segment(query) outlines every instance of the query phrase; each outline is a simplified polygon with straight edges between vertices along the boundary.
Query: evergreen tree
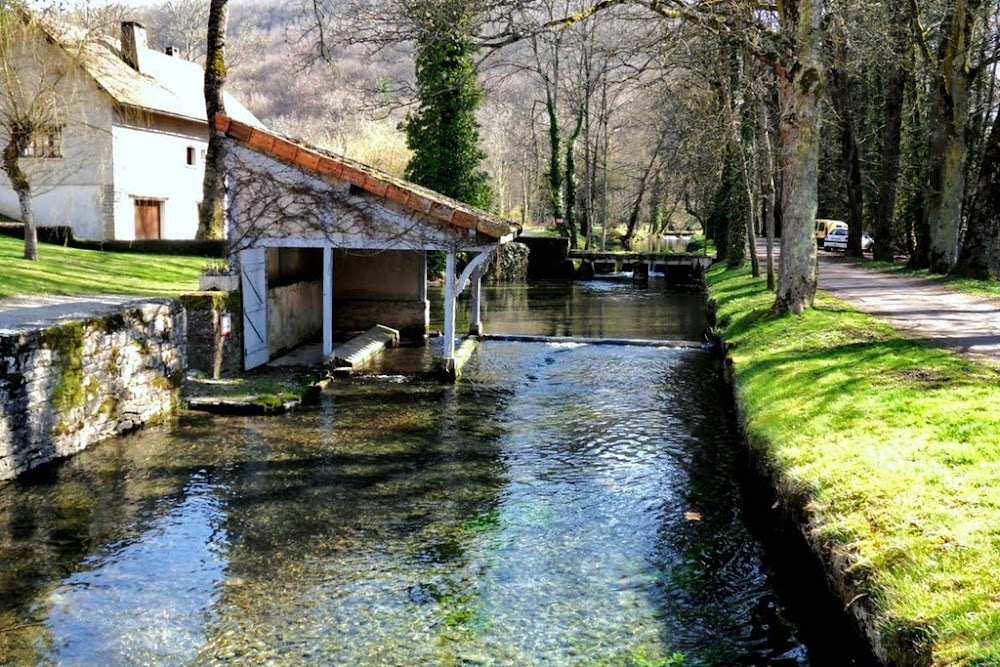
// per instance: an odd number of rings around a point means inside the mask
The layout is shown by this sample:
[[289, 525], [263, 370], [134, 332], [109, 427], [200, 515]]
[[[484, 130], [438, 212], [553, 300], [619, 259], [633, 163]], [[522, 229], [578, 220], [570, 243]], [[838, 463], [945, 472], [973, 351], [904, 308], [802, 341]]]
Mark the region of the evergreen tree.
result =
[[446, 0], [442, 2], [421, 3], [415, 63], [417, 92], [419, 105], [403, 124], [409, 148], [414, 152], [406, 170], [406, 177], [412, 181], [468, 204], [482, 208], [491, 208], [493, 198], [488, 175], [480, 166], [486, 154], [479, 146], [479, 126], [475, 115], [482, 99], [482, 91], [477, 81], [472, 38], [474, 18], [462, 0]]

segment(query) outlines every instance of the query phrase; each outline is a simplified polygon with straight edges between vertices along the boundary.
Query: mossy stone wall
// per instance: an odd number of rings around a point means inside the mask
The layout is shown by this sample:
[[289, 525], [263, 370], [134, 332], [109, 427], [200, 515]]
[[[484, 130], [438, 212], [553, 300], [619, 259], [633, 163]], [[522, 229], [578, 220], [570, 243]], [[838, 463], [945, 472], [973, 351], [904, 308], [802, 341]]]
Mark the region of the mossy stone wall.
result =
[[[210, 291], [192, 293], [180, 296], [180, 300], [186, 312], [187, 346], [187, 362], [190, 369], [199, 371], [214, 379], [237, 376], [243, 371], [242, 296], [240, 291]], [[222, 322], [227, 314], [230, 319], [231, 330], [228, 335], [223, 335]]]
[[180, 303], [164, 299], [130, 306], [119, 312], [78, 321], [66, 322], [0, 335], [0, 480], [9, 480], [43, 463], [75, 453], [94, 443], [162, 419], [176, 408], [186, 363], [185, 322]]

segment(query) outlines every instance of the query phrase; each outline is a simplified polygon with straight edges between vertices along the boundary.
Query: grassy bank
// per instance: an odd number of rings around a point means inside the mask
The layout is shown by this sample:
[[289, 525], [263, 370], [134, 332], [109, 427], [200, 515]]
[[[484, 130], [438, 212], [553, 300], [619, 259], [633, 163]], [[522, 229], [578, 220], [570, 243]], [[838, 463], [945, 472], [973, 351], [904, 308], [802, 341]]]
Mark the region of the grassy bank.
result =
[[119, 293], [158, 296], [173, 296], [198, 289], [198, 278], [206, 262], [204, 257], [189, 257], [112, 253], [74, 249], [45, 244], [39, 245], [39, 262], [30, 262], [23, 259], [23, 240], [0, 236], [0, 297], [22, 294], [60, 294]]
[[735, 385], [753, 448], [778, 479], [779, 493], [792, 504], [806, 507], [816, 535], [833, 555], [850, 563], [847, 575], [860, 597], [852, 603], [869, 607], [888, 650], [931, 656], [935, 665], [1000, 665], [1000, 464], [1000, 387], [996, 372], [947, 354], [910, 343], [879, 322], [821, 294], [814, 309], [801, 316], [772, 317], [768, 311], [774, 297], [745, 271], [725, 272], [716, 266], [706, 276], [717, 305], [721, 331], [730, 345]]

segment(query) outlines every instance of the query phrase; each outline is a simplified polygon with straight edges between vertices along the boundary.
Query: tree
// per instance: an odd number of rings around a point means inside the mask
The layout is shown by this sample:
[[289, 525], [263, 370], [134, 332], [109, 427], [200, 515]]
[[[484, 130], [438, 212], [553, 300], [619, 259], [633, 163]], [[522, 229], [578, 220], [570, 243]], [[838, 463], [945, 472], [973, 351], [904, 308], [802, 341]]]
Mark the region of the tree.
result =
[[488, 175], [480, 166], [486, 155], [479, 145], [479, 129], [476, 113], [482, 98], [473, 57], [475, 53], [472, 36], [476, 27], [475, 18], [461, 0], [448, 0], [441, 2], [423, 4], [415, 10], [420, 31], [416, 41], [417, 52], [415, 60], [418, 109], [408, 116], [403, 126], [413, 156], [406, 170], [407, 179], [479, 208], [491, 208], [493, 199]]
[[[1000, 125], [996, 113], [997, 64], [1000, 59], [1000, 43], [994, 42], [991, 54], [984, 54], [983, 62], [992, 65], [988, 85], [981, 86], [979, 108], [982, 128], [988, 126], [987, 119], [992, 116], [992, 124], [983, 142], [981, 158], [979, 162], [979, 174], [970, 198], [967, 228], [956, 265], [952, 268], [952, 274], [983, 280], [1000, 280]], [[1000, 17], [994, 14], [990, 29], [995, 35]], [[973, 132], [974, 138], [981, 133]]]
[[228, 0], [211, 0], [208, 19], [207, 40], [207, 51], [204, 82], [204, 93], [206, 105], [206, 114], [209, 126], [209, 139], [205, 162], [205, 171], [203, 183], [203, 199], [199, 206], [199, 224], [196, 239], [222, 239], [225, 233], [225, 143], [215, 130], [214, 121], [216, 115], [225, 113], [223, 92], [226, 78], [225, 45], [228, 16]]
[[55, 27], [43, 25], [44, 19], [28, 12], [22, 4], [0, 4], [0, 75], [4, 81], [0, 93], [0, 169], [6, 174], [17, 197], [24, 230], [24, 259], [34, 261], [38, 259], [37, 232], [32, 205], [33, 190], [32, 169], [24, 164], [24, 159], [62, 158], [62, 136], [67, 117], [67, 106], [74, 92], [67, 79], [70, 72], [74, 71], [73, 62], [86, 41], [86, 35], [82, 30], [72, 40], [61, 34], [59, 46], [45, 30], [53, 31]]
[[[965, 183], [966, 160], [968, 155], [967, 132], [970, 88], [981, 67], [973, 61], [976, 51], [972, 45], [984, 0], [963, 0], [945, 3], [939, 8], [929, 1], [920, 7], [917, 0], [911, 0], [914, 40], [928, 66], [931, 78], [930, 93], [930, 172], [926, 215], [929, 235], [928, 269], [934, 273], [948, 273], [957, 259]], [[937, 28], [931, 29], [924, 25], [930, 9], [939, 10], [933, 18]]]
[[1000, 279], [1000, 122], [995, 119], [986, 141], [985, 150], [982, 161], [970, 212], [967, 233], [958, 261], [953, 269], [954, 274], [977, 279]]

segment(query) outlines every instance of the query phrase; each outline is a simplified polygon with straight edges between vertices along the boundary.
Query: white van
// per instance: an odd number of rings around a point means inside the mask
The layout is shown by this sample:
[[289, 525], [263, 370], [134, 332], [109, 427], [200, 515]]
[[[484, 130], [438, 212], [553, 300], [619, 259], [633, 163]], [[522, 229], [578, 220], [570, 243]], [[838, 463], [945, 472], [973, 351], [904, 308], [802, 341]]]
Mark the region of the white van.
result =
[[815, 225], [815, 236], [817, 247], [824, 248], [824, 238], [833, 230], [839, 228], [848, 229], [847, 223], [839, 220], [821, 219], [817, 219]]

